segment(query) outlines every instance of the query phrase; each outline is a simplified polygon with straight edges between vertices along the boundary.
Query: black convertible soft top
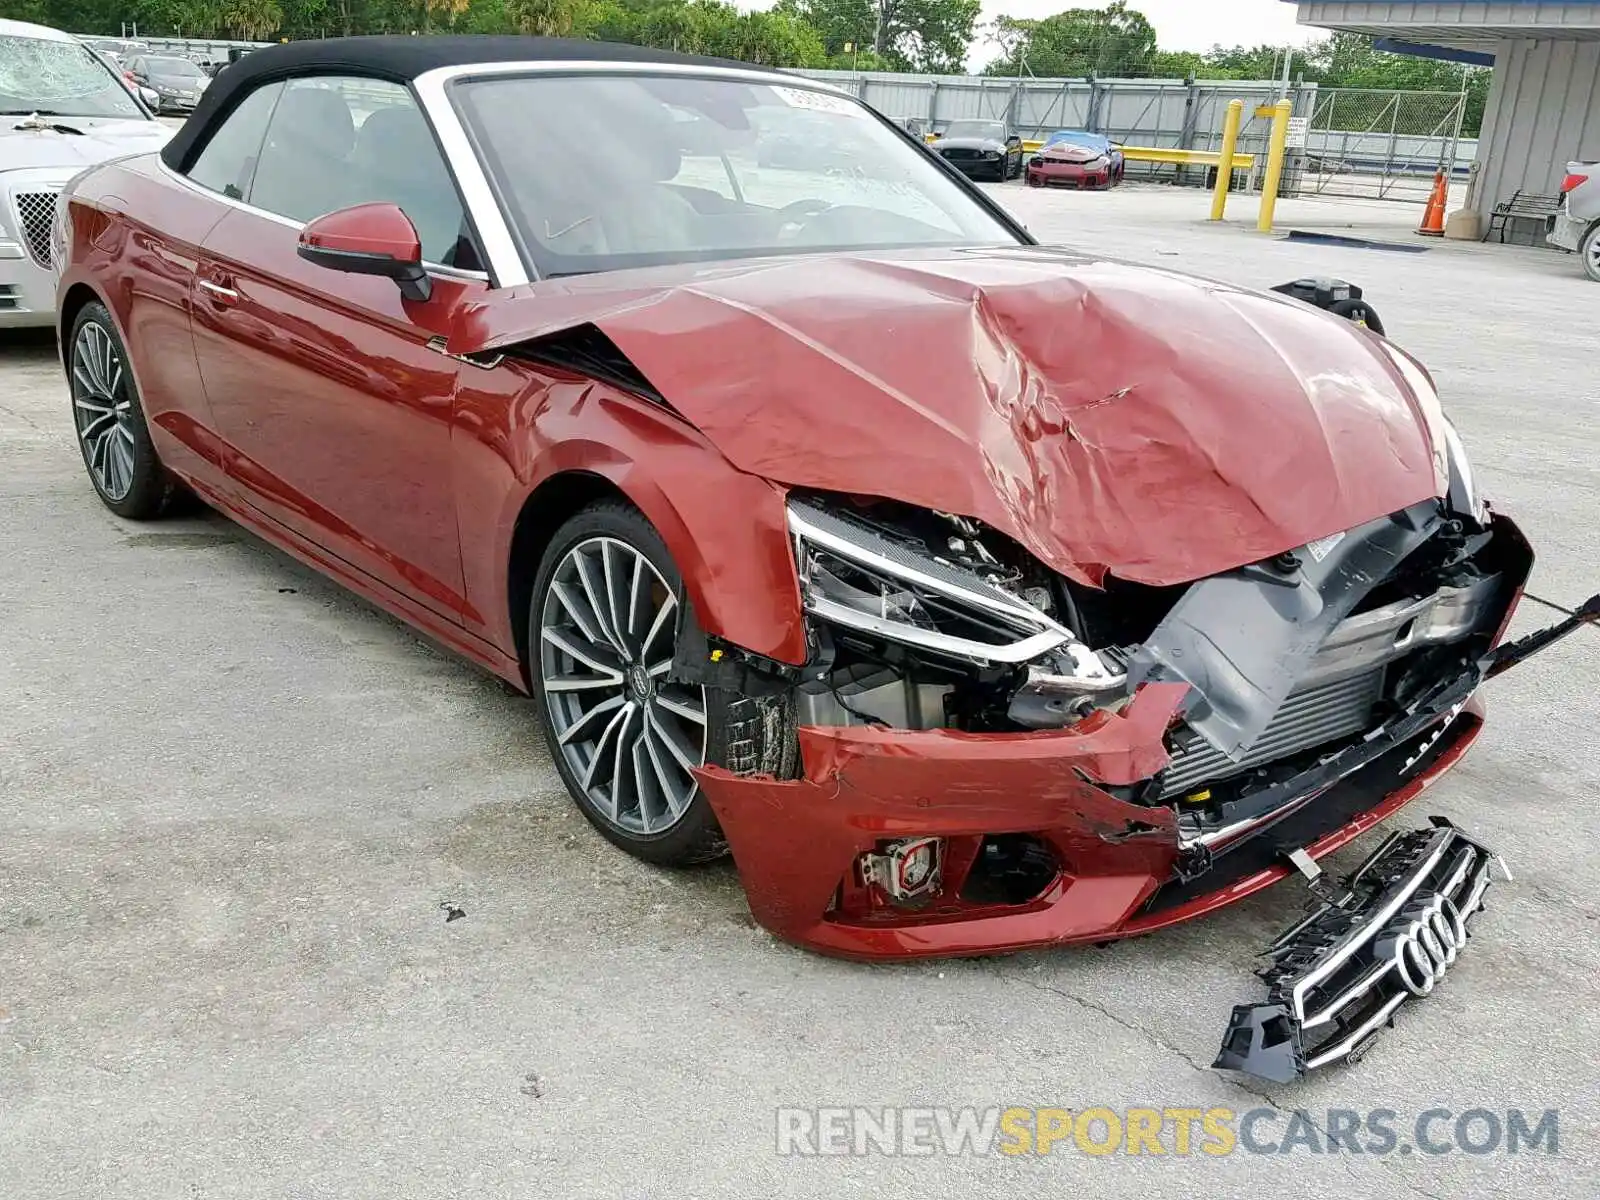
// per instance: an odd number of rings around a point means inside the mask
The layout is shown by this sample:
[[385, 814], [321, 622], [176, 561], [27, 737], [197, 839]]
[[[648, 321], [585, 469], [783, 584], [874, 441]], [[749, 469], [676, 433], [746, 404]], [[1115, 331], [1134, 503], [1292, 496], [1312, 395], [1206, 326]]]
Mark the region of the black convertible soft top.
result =
[[406, 83], [427, 71], [448, 66], [521, 61], [585, 61], [646, 62], [755, 69], [748, 63], [682, 54], [625, 43], [513, 36], [460, 36], [438, 37], [374, 36], [301, 41], [271, 46], [248, 55], [219, 72], [190, 117], [161, 152], [163, 160], [175, 170], [186, 170], [195, 154], [240, 98], [261, 82], [303, 74], [336, 72]]

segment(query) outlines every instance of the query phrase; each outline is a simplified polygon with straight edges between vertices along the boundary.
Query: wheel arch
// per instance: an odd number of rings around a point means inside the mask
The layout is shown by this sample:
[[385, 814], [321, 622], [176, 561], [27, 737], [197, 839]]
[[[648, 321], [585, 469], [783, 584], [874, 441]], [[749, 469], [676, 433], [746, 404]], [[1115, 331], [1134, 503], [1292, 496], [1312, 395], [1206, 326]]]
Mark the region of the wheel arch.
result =
[[507, 568], [507, 597], [509, 622], [525, 687], [531, 692], [530, 647], [527, 620], [535, 580], [548, 545], [561, 525], [589, 505], [605, 499], [619, 499], [633, 503], [626, 493], [605, 475], [587, 469], [566, 470], [544, 479], [524, 500], [513, 525]]
[[69, 369], [67, 357], [70, 347], [70, 337], [73, 324], [84, 307], [93, 302], [98, 302], [110, 309], [102, 295], [89, 284], [80, 280], [70, 285], [58, 303], [57, 330], [58, 353], [64, 370]]
[[700, 471], [645, 471], [640, 463], [614, 453], [589, 455], [542, 478], [521, 502], [506, 551], [506, 612], [525, 688], [531, 688], [528, 613], [536, 576], [547, 548], [562, 524], [587, 506], [604, 499], [619, 499], [639, 511], [663, 539], [683, 580], [685, 594], [703, 631], [769, 657], [799, 664], [806, 652], [798, 589], [784, 516], [783, 490], [768, 482], [736, 471], [720, 458], [709, 461], [697, 454]]

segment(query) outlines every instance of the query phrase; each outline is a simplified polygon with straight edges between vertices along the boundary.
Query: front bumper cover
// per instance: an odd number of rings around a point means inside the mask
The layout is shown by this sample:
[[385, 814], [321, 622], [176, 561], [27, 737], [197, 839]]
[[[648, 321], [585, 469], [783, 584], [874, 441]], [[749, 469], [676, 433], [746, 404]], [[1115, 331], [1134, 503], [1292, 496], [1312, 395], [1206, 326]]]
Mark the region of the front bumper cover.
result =
[[[1300, 849], [1313, 860], [1336, 850], [1403, 806], [1463, 755], [1482, 725], [1474, 693], [1480, 684], [1585, 625], [1600, 622], [1600, 595], [1554, 626], [1492, 650], [1437, 681], [1369, 734], [1277, 783], [1241, 795], [1224, 813], [1231, 823], [1249, 823], [1249, 835], [1211, 843], [1187, 836], [1174, 806], [1135, 804], [1126, 789], [1159, 773], [1169, 760], [1164, 738], [1191, 686], [1177, 681], [1146, 682], [1120, 714], [1102, 710], [1065, 729], [1017, 734], [808, 725], [798, 731], [804, 777], [786, 781], [703, 766], [695, 774], [728, 839], [756, 920], [779, 936], [818, 951], [862, 960], [989, 954], [1143, 934], [1232, 903], [1289, 875], [1282, 853]], [[940, 895], [917, 907], [885, 903], [858, 879], [860, 863], [888, 842], [914, 838], [945, 839]], [[1051, 863], [1047, 880], [1021, 898], [994, 899], [963, 888], [995, 837], [1027, 838]]]
[[1028, 181], [1046, 185], [1057, 184], [1081, 187], [1104, 187], [1109, 185], [1113, 179], [1112, 170], [1109, 166], [1090, 169], [1078, 164], [1064, 164], [1035, 162], [1030, 162], [1027, 171]]
[[[791, 781], [739, 776], [713, 766], [696, 773], [727, 837], [756, 920], [780, 937], [823, 953], [867, 961], [1001, 953], [1121, 938], [1154, 931], [1229, 905], [1293, 872], [1275, 851], [1263, 861], [1253, 851], [1263, 845], [1303, 846], [1313, 859], [1332, 853], [1410, 801], [1463, 756], [1482, 728], [1476, 703], [1442, 702], [1420, 748], [1415, 738], [1390, 741], [1385, 756], [1351, 755], [1359, 764], [1341, 773], [1339, 757], [1301, 775], [1288, 794], [1311, 802], [1286, 804], [1282, 821], [1267, 822], [1274, 836], [1243, 839], [1199, 864], [1184, 850], [1174, 810], [1118, 800], [1107, 788], [1149, 776], [1162, 765], [1161, 735], [1188, 690], [1183, 684], [1147, 684], [1122, 716], [1097, 714], [1069, 730], [1009, 735], [969, 735], [946, 730], [910, 731], [852, 727], [802, 727], [799, 738], [807, 777]], [[944, 900], [912, 912], [880, 906], [852, 907], [849, 880], [856, 860], [887, 839], [943, 837], [951, 848], [944, 865]], [[984, 836], [1027, 835], [1046, 845], [1061, 869], [1047, 887], [1024, 903], [986, 904], [963, 901], [963, 882]]]
[[1394, 834], [1353, 873], [1338, 894], [1327, 895], [1313, 913], [1283, 933], [1266, 952], [1271, 961], [1260, 973], [1270, 988], [1267, 1002], [1235, 1007], [1214, 1067], [1255, 1075], [1274, 1082], [1290, 1082], [1313, 1069], [1336, 1062], [1355, 1062], [1405, 1002], [1430, 994], [1465, 949], [1473, 918], [1480, 912], [1496, 867], [1509, 879], [1502, 859], [1437, 816], [1433, 828]]

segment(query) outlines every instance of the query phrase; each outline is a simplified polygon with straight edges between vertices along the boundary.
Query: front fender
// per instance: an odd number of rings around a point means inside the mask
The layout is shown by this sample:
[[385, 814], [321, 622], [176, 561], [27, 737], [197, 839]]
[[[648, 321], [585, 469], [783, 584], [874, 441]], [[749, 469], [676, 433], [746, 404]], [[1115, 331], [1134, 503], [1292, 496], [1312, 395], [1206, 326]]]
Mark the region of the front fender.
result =
[[806, 658], [806, 645], [798, 583], [786, 529], [784, 488], [734, 468], [699, 432], [661, 405], [601, 383], [509, 359], [492, 371], [470, 372], [461, 379], [456, 408], [457, 489], [467, 590], [486, 623], [485, 636], [508, 653], [515, 653], [514, 623], [522, 619], [506, 602], [516, 526], [530, 497], [552, 480], [575, 471], [604, 479], [639, 509], [661, 534], [682, 575], [686, 591], [704, 631], [767, 657], [798, 665]]

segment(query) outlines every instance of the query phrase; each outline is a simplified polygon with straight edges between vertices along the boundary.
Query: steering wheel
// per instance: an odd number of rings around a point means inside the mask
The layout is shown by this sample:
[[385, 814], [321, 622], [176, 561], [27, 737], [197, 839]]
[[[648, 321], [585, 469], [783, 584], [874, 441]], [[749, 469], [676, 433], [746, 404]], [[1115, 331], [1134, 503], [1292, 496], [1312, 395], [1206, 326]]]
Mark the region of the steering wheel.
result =
[[782, 239], [793, 239], [809, 220], [834, 207], [833, 203], [816, 198], [805, 198], [785, 205], [778, 210], [778, 237]]

